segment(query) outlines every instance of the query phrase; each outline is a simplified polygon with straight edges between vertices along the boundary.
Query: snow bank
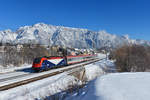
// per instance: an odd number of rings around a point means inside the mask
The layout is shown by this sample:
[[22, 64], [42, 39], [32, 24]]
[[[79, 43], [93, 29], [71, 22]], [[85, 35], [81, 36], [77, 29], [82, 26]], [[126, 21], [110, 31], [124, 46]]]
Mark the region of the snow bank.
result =
[[26, 69], [24, 68], [29, 68], [33, 65], [25, 64], [21, 65], [23, 66], [12, 66], [4, 67], [0, 65], [0, 73], [4, 73], [13, 71], [17, 70]]
[[79, 92], [75, 92], [71, 94], [66, 98], [63, 100], [99, 100], [98, 96], [96, 96], [96, 89], [95, 84], [95, 80], [93, 80], [91, 81], [81, 89], [79, 90], [77, 91]]
[[77, 95], [72, 95], [65, 100], [149, 100], [150, 96], [149, 94], [150, 92], [150, 73], [148, 72], [139, 72], [137, 73], [115, 73], [104, 75], [100, 77], [95, 80], [91, 81], [86, 87], [80, 90], [81, 93]]
[[66, 74], [68, 73], [63, 73], [61, 74], [47, 78], [31, 83], [30, 83], [26, 85], [20, 86], [15, 88], [0, 92], [0, 100], [35, 100], [35, 98], [41, 99], [46, 97], [47, 96], [52, 95], [54, 94], [65, 90], [68, 89], [68, 86], [74, 85], [78, 83], [78, 81], [75, 77], [68, 75]]
[[95, 79], [96, 77], [100, 75], [105, 73], [99, 66], [90, 64], [90, 65], [85, 66], [85, 71], [86, 69], [85, 73], [85, 77], [86, 76], [88, 81]]
[[109, 72], [115, 72], [116, 70], [115, 71], [115, 66], [113, 62], [113, 61], [108, 60], [104, 59], [103, 60], [96, 62], [92, 64], [86, 65], [85, 67], [86, 73], [85, 74], [88, 80], [89, 81], [94, 79], [98, 76], [105, 74]]
[[98, 57], [101, 58], [106, 58], [106, 54], [98, 53]]
[[99, 96], [99, 100], [149, 100], [150, 96], [149, 94], [150, 92], [150, 73], [146, 72], [141, 72], [137, 73], [119, 73], [106, 75], [101, 77], [96, 80], [96, 95]]

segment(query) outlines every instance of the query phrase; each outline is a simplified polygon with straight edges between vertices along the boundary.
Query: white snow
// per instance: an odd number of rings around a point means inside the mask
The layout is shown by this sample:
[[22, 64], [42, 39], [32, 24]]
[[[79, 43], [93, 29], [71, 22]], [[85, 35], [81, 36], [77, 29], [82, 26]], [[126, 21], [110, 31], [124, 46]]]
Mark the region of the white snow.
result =
[[0, 74], [0, 83], [2, 78], [2, 81], [4, 79], [13, 77], [21, 75], [26, 75], [30, 73], [22, 72], [8, 72], [10, 73]]
[[85, 66], [86, 72], [87, 73], [85, 73], [89, 81], [94, 79], [98, 76], [112, 72], [113, 72], [117, 71], [115, 70], [115, 66], [113, 62], [113, 61], [108, 60], [104, 59], [98, 62], [94, 62], [96, 63], [90, 64]]
[[85, 67], [86, 73], [85, 73], [89, 81], [95, 79], [97, 76], [105, 74], [108, 72], [110, 73], [111, 72], [115, 72], [116, 71], [115, 68], [114, 62], [110, 60], [106, 59], [103, 58], [106, 58], [106, 54], [102, 54], [100, 53], [99, 52], [98, 57], [103, 59], [99, 61], [92, 64], [86, 65]]
[[60, 92], [66, 89], [70, 85], [77, 84], [77, 79], [75, 77], [67, 75], [66, 73], [61, 73], [63, 74], [58, 74], [58, 75], [43, 79], [44, 80], [35, 81], [37, 82], [30, 83], [26, 85], [20, 86], [15, 88], [0, 92], [0, 100], [35, 100], [35, 98], [42, 98], [47, 96], [52, 95], [56, 93]]
[[86, 66], [85, 65], [85, 70], [86, 70], [85, 74], [88, 80], [92, 80], [98, 76], [105, 73], [100, 67], [99, 69], [99, 66], [91, 64]]
[[[137, 72], [135, 73], [113, 73], [105, 75], [102, 76], [97, 78], [97, 79], [90, 82], [87, 86], [80, 90], [82, 92], [78, 95], [74, 96], [72, 95], [66, 99], [64, 100], [149, 100], [150, 96], [149, 94], [150, 92], [150, 73], [148, 72]], [[75, 94], [77, 94], [76, 92]]]
[[0, 74], [3, 73], [11, 72], [14, 71], [24, 69], [31, 68], [32, 65], [28, 64], [24, 64], [20, 66], [10, 66], [6, 67], [0, 66]]
[[96, 89], [96, 95], [99, 96], [99, 100], [149, 100], [150, 96], [149, 94], [150, 92], [150, 73], [146, 72], [140, 72], [138, 73], [121, 73], [109, 74], [101, 77], [96, 80], [96, 85], [95, 83]]

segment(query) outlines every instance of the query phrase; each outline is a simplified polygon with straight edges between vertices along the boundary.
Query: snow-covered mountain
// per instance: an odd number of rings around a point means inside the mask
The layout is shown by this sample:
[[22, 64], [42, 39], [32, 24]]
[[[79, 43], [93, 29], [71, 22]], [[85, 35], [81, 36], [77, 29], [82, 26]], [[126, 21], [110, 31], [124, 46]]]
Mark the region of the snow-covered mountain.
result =
[[131, 39], [127, 36], [119, 36], [110, 34], [105, 31], [100, 31], [98, 32], [92, 31], [85, 29], [74, 28], [59, 26], [55, 26], [42, 23], [39, 23], [32, 26], [28, 26], [20, 27], [16, 32], [12, 32], [11, 30], [0, 31], [0, 41], [3, 43], [30, 43], [37, 44], [37, 43], [49, 45], [60, 45], [69, 47], [82, 48], [99, 48], [107, 46], [108, 47], [117, 47], [126, 44], [131, 44], [129, 43], [135, 44], [150, 45], [150, 43], [149, 41], [139, 40], [133, 40]]

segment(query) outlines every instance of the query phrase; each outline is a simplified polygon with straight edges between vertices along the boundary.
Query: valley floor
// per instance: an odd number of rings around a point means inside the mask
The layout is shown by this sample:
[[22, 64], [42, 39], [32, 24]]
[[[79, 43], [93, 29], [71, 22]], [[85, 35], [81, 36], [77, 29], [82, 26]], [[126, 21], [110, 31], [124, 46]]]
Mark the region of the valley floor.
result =
[[[82, 89], [80, 91], [82, 92], [78, 95], [72, 95], [65, 100], [149, 100], [150, 96], [149, 94], [150, 92], [150, 73], [146, 72], [138, 72], [136, 73], [115, 73], [104, 75], [92, 81]], [[75, 92], [74, 94], [76, 94]]]

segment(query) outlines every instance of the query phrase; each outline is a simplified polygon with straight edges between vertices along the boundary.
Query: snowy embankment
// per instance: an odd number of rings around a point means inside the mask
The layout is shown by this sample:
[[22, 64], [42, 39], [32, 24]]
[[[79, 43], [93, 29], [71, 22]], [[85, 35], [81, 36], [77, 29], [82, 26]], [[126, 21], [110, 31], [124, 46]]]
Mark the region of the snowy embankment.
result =
[[[21, 86], [11, 89], [5, 91], [1, 91], [0, 94], [0, 100], [33, 100], [36, 98], [41, 99], [46, 98], [48, 96], [53, 95], [57, 93], [59, 93], [65, 90], [70, 89], [68, 88], [75, 85], [79, 85], [83, 82], [74, 76], [72, 75], [68, 75], [65, 71], [64, 73], [60, 74], [47, 78], [34, 82], [30, 83], [26, 85]], [[102, 60], [93, 64], [87, 65], [85, 67], [85, 74], [87, 78], [87, 80], [92, 80], [98, 76], [105, 73], [103, 70], [104, 69], [106, 69], [110, 67], [110, 70], [113, 66], [114, 67], [112, 62], [108, 60], [104, 59], [105, 60]], [[99, 55], [101, 57], [105, 55]]]
[[99, 96], [99, 99], [97, 100], [149, 100], [150, 96], [149, 94], [150, 92], [150, 73], [146, 72], [139, 72], [137, 73], [118, 73], [106, 75], [101, 77], [96, 80], [96, 96]]
[[64, 73], [48, 78], [47, 78], [34, 82], [30, 83], [26, 85], [20, 86], [15, 88], [0, 92], [0, 100], [34, 100], [36, 98], [41, 98], [41, 99], [46, 97], [47, 96], [52, 95], [56, 93], [60, 92], [68, 88], [69, 84], [70, 85], [78, 84], [77, 79], [75, 77], [67, 75], [66, 73]]
[[115, 72], [116, 71], [115, 68], [113, 61], [108, 60], [104, 59], [98, 62], [96, 62], [92, 64], [86, 65], [85, 68], [86, 71], [84, 72], [86, 72], [85, 75], [87, 77], [88, 81], [92, 80], [101, 75], [106, 74], [108, 73], [106, 72]]
[[[149, 100], [150, 96], [149, 94], [150, 92], [150, 73], [148, 72], [138, 72], [136, 73], [115, 73], [104, 75], [91, 82], [86, 86], [84, 90], [82, 88], [80, 95], [76, 96], [71, 96], [64, 100]], [[84, 91], [87, 90], [89, 91]]]
[[24, 69], [31, 68], [32, 65], [30, 64], [24, 64], [20, 66], [12, 66], [14, 65], [6, 67], [0, 66], [0, 73], [3, 73], [12, 72], [12, 71]]

